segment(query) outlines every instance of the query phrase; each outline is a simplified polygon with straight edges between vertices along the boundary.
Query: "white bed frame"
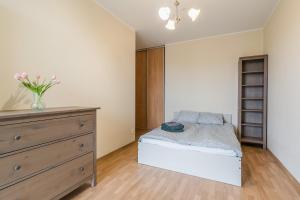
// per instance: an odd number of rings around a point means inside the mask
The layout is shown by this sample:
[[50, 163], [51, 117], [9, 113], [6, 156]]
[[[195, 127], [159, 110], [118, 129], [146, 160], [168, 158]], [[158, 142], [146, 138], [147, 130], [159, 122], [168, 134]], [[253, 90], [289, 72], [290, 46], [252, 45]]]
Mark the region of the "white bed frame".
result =
[[[156, 167], [165, 169], [186, 174], [199, 177], [221, 182], [237, 186], [242, 186], [242, 172], [241, 168], [242, 158], [225, 155], [215, 154], [192, 150], [180, 149], [168, 147], [163, 146], [154, 144], [139, 142], [138, 147], [138, 163]], [[226, 121], [231, 123], [231, 116], [227, 115], [224, 115], [225, 121]]]

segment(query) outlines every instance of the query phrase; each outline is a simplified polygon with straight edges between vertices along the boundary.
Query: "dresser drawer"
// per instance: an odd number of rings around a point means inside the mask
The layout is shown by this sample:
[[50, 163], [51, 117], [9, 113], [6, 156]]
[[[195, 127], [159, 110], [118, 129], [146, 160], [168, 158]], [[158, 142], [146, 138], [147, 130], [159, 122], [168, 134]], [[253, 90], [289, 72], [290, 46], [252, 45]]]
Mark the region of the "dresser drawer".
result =
[[83, 136], [45, 146], [35, 149], [10, 156], [2, 158], [0, 158], [0, 188], [6, 184], [44, 169], [48, 169], [66, 161], [87, 153], [93, 151], [93, 134]]
[[11, 200], [48, 200], [57, 198], [57, 195], [62, 193], [70, 189], [75, 185], [83, 181], [92, 176], [93, 172], [93, 152], [69, 162], [65, 164], [52, 169], [46, 172], [33, 177], [17, 184], [0, 191], [0, 199]]
[[56, 119], [17, 124], [12, 125], [0, 126], [0, 154], [2, 154], [16, 150], [40, 144], [63, 138], [65, 138], [76, 135], [95, 131], [94, 130], [95, 120], [95, 115], [84, 115], [80, 116]]

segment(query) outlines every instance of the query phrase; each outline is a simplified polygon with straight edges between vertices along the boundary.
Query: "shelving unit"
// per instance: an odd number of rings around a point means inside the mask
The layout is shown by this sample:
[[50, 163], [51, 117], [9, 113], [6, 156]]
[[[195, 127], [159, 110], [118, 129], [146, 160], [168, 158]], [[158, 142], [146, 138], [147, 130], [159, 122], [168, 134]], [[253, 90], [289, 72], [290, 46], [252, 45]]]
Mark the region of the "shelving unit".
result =
[[238, 115], [239, 121], [238, 130], [240, 142], [243, 144], [253, 144], [261, 147], [265, 149], [267, 148], [267, 95], [268, 61], [268, 55], [263, 55], [260, 56], [243, 57], [239, 59], [239, 108]]

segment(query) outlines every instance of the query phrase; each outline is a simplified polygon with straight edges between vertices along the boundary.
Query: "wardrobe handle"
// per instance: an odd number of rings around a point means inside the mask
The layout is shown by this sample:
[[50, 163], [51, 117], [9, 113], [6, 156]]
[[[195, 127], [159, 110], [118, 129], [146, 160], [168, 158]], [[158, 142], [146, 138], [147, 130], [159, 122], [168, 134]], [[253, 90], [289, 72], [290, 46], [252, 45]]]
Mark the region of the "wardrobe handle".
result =
[[86, 169], [84, 167], [80, 167], [79, 171], [80, 170], [82, 172]]
[[82, 148], [84, 147], [84, 146], [83, 142], [82, 144], [79, 145], [81, 149]]

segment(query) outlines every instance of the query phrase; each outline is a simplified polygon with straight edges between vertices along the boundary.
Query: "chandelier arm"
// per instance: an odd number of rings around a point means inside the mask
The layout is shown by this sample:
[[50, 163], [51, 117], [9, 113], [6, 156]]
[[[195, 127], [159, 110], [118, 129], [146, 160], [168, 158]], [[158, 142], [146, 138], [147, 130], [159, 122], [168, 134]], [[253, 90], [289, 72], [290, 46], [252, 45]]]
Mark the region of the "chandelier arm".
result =
[[176, 10], [176, 23], [178, 24], [180, 21], [181, 20], [179, 14], [179, 8], [178, 8], [180, 4], [181, 3], [177, 0], [176, 0], [175, 4]]

